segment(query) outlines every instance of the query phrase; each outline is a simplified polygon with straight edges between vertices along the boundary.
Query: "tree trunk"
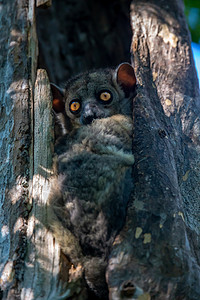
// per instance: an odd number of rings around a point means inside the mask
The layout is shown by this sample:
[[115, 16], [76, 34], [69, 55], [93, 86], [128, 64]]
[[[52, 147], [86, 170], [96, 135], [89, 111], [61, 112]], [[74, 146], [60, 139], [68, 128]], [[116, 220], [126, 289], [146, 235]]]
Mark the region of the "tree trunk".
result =
[[[199, 164], [200, 150], [199, 135], [200, 129], [199, 118], [200, 112], [198, 83], [194, 66], [190, 44], [190, 39], [183, 12], [183, 5], [181, 0], [156, 1], [134, 0], [131, 5], [131, 22], [133, 34], [131, 50], [138, 83], [138, 94], [134, 101], [134, 132], [133, 149], [136, 161], [133, 172], [134, 190], [128, 207], [126, 224], [116, 239], [110, 256], [106, 275], [109, 291], [109, 299], [175, 299], [200, 300], [199, 232], [200, 214], [200, 179]], [[0, 299], [61, 299], [57, 296], [70, 286], [70, 292], [63, 299], [88, 299], [83, 288], [78, 272], [61, 252], [49, 229], [48, 218], [48, 195], [50, 188], [49, 179], [52, 173], [53, 133], [51, 107], [51, 97], [48, 78], [44, 70], [36, 70], [37, 62], [37, 42], [35, 18], [35, 6], [47, 7], [52, 4], [49, 0], [9, 0], [0, 4], [1, 48], [0, 62], [1, 70], [0, 90], [1, 98], [0, 181], [1, 187], [0, 206]], [[37, 26], [40, 52], [39, 59], [39, 67], [46, 68], [51, 81], [61, 84], [72, 75], [87, 69], [116, 65], [123, 61], [129, 61], [129, 50], [131, 39], [131, 29], [129, 25], [129, 0], [91, 1], [79, 0], [67, 1], [53, 1], [52, 7], [45, 10], [37, 7]], [[69, 283], [69, 274], [77, 280]]]
[[189, 33], [185, 22], [182, 1], [140, 1], [134, 0], [131, 6], [131, 19], [133, 32], [132, 47], [133, 60], [136, 71], [138, 83], [138, 95], [134, 102], [134, 139], [133, 148], [136, 160], [133, 177], [135, 187], [128, 211], [126, 226], [117, 239], [110, 258], [107, 274], [110, 295], [110, 299], [121, 299], [123, 293], [131, 298], [141, 293], [141, 299], [200, 299], [200, 269], [199, 262], [200, 258], [199, 249], [200, 183], [199, 160], [200, 155], [199, 140], [200, 121], [199, 123], [200, 108], [198, 83], [191, 50]]
[[34, 30], [34, 7], [33, 2], [28, 5], [28, 1], [23, 0], [19, 1], [1, 1], [0, 6], [0, 24], [1, 30], [0, 34], [1, 46], [0, 57], [1, 75], [0, 83], [1, 105], [1, 139], [0, 141], [1, 155], [0, 194], [0, 256], [0, 275], [1, 299], [15, 299], [20, 295], [24, 277], [24, 261], [26, 253], [27, 241], [26, 235], [27, 223], [30, 209], [29, 200], [29, 182], [31, 174], [32, 162], [29, 156], [29, 152], [31, 143], [31, 117], [32, 95], [32, 84], [35, 77], [37, 44], [36, 37]]

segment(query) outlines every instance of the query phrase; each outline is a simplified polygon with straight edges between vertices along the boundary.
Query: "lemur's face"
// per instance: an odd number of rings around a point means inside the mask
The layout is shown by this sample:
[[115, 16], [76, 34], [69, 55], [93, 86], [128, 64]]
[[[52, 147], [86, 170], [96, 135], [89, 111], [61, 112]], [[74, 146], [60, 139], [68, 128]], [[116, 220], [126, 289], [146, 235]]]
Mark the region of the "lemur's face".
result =
[[[95, 119], [105, 118], [117, 114], [125, 114], [127, 115], [132, 113], [132, 99], [135, 92], [136, 80], [133, 68], [129, 64], [125, 63], [119, 66], [116, 70], [108, 69], [102, 69], [84, 73], [77, 76], [68, 81], [62, 99], [64, 109], [67, 116], [71, 120], [72, 126], [78, 127], [82, 125], [86, 125], [91, 123]], [[55, 105], [53, 105], [54, 110], [56, 111]]]
[[65, 110], [68, 117], [72, 119], [74, 123], [78, 124], [83, 125], [91, 123], [95, 119], [104, 118], [116, 114], [120, 113], [120, 103], [125, 97], [123, 90], [116, 83], [113, 79], [112, 73], [109, 71], [97, 71], [91, 73], [85, 74], [71, 81], [70, 86], [68, 85], [64, 96], [65, 106]]

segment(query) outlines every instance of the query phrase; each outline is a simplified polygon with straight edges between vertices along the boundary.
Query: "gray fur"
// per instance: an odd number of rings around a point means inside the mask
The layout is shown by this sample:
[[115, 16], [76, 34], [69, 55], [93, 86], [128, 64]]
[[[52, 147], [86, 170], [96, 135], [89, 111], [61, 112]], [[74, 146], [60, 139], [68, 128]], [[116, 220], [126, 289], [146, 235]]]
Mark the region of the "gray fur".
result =
[[[131, 104], [128, 104], [129, 108], [127, 114], [122, 113], [127, 105], [127, 98], [123, 103], [124, 92], [117, 84], [112, 71], [109, 72], [105, 70], [86, 74], [78, 77], [69, 82], [65, 94], [65, 108], [67, 116], [71, 118], [71, 114], [67, 108], [72, 98], [80, 97], [83, 102], [87, 99], [93, 99], [94, 90], [104, 86], [112, 90], [113, 98], [112, 105], [102, 109], [105, 113], [104, 118], [97, 118], [88, 125], [81, 125], [80, 117], [72, 117], [72, 130], [58, 139], [56, 143], [55, 150], [57, 157], [54, 164], [57, 173], [54, 177], [54, 182], [49, 201], [50, 209], [50, 226], [63, 251], [75, 266], [82, 264], [84, 277], [89, 287], [100, 297], [106, 297], [107, 290], [104, 276], [106, 265], [106, 261], [115, 238], [125, 222], [127, 204], [131, 187], [131, 168], [134, 162], [134, 157], [132, 153], [132, 120], [129, 115]], [[93, 81], [98, 82], [95, 86]]]

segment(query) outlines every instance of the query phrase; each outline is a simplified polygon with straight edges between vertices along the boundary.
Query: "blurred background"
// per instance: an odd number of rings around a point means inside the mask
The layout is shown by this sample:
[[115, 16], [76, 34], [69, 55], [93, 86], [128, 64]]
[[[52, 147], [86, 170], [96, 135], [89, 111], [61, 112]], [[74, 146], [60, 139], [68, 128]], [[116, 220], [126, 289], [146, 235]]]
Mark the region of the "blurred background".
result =
[[192, 48], [194, 56], [195, 63], [199, 80], [200, 83], [200, 0], [186, 0], [184, 1], [185, 5], [185, 13], [189, 27], [191, 33], [192, 43]]

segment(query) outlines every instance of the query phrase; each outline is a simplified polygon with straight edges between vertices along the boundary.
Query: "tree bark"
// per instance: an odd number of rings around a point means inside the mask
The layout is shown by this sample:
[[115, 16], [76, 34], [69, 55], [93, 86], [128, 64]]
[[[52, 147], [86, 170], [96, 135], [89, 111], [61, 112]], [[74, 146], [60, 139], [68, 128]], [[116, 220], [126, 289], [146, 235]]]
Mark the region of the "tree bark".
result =
[[133, 61], [135, 66], [138, 83], [138, 95], [134, 102], [134, 139], [133, 148], [136, 160], [133, 175], [135, 187], [128, 211], [126, 226], [117, 239], [110, 258], [107, 276], [110, 293], [110, 299], [133, 299], [138, 296], [142, 299], [200, 299], [199, 237], [200, 195], [199, 150], [200, 108], [198, 83], [191, 50], [189, 33], [185, 21], [182, 1], [176, 1], [133, 1], [131, 7], [131, 19], [133, 32], [132, 47]]
[[32, 133], [33, 137], [32, 148], [32, 154], [31, 158], [33, 163], [33, 170], [31, 178], [29, 182], [29, 196], [31, 208], [27, 225], [27, 240], [24, 273], [24, 277], [21, 294], [21, 299], [47, 299], [51, 292], [51, 291], [56, 289], [57, 277], [59, 273], [60, 255], [60, 251], [59, 247], [55, 242], [48, 226], [48, 198], [51, 186], [51, 181], [49, 180], [53, 172], [52, 167], [53, 141], [52, 113], [51, 96], [49, 81], [45, 70], [38, 69], [36, 79], [34, 93], [33, 118], [33, 124]]
[[1, 81], [1, 176], [0, 245], [0, 299], [46, 299], [51, 290], [54, 289], [55, 274], [59, 274], [60, 254], [59, 246], [55, 243], [46, 223], [47, 215], [47, 204], [48, 192], [50, 188], [48, 179], [51, 174], [53, 143], [53, 135], [50, 88], [47, 76], [44, 70], [38, 70], [37, 80], [35, 84], [37, 61], [37, 42], [35, 16], [35, 1], [8, 1], [1, 6]]
[[34, 52], [37, 48], [36, 37], [34, 33], [34, 8], [33, 3], [28, 4], [25, 0], [1, 2], [0, 7], [0, 25], [1, 29], [0, 36], [1, 43], [0, 60], [1, 71], [0, 82], [1, 106], [0, 110], [1, 116], [1, 138], [0, 145], [1, 151], [0, 166], [1, 170], [0, 179], [0, 207], [1, 205], [0, 214], [0, 275], [1, 299], [14, 299], [19, 297], [21, 288], [20, 286], [23, 281], [24, 261], [26, 253], [26, 229], [29, 210], [29, 184], [31, 168], [29, 156], [29, 152], [31, 141], [31, 115], [30, 111], [32, 95], [32, 84], [36, 67], [36, 61]]
[[[106, 275], [109, 291], [109, 299], [175, 299], [200, 300], [200, 257], [199, 253], [200, 193], [200, 174], [199, 170], [200, 144], [199, 138], [200, 126], [199, 122], [200, 108], [198, 84], [190, 44], [190, 39], [183, 11], [183, 5], [181, 0], [158, 1], [134, 0], [131, 5], [131, 24], [133, 33], [131, 51], [138, 83], [138, 93], [134, 101], [134, 132], [133, 149], [136, 161], [133, 171], [134, 190], [128, 207], [126, 224], [116, 239], [110, 256]], [[59, 246], [49, 231], [48, 216], [48, 195], [52, 170], [53, 136], [52, 128], [51, 99], [48, 77], [44, 70], [37, 70], [37, 41], [35, 17], [35, 6], [48, 7], [51, 1], [37, 0], [8, 0], [0, 5], [1, 48], [0, 61], [1, 70], [0, 89], [1, 100], [0, 179], [0, 299], [59, 299], [67, 284], [70, 291], [64, 298], [69, 299], [87, 299], [79, 268], [74, 269], [71, 263], [60, 251]], [[72, 75], [87, 69], [116, 65], [123, 61], [128, 61], [131, 32], [129, 25], [129, 0], [94, 1], [53, 1], [52, 7], [45, 10], [38, 8], [37, 25], [40, 49], [39, 66], [47, 69], [50, 80], [60, 85]]]

